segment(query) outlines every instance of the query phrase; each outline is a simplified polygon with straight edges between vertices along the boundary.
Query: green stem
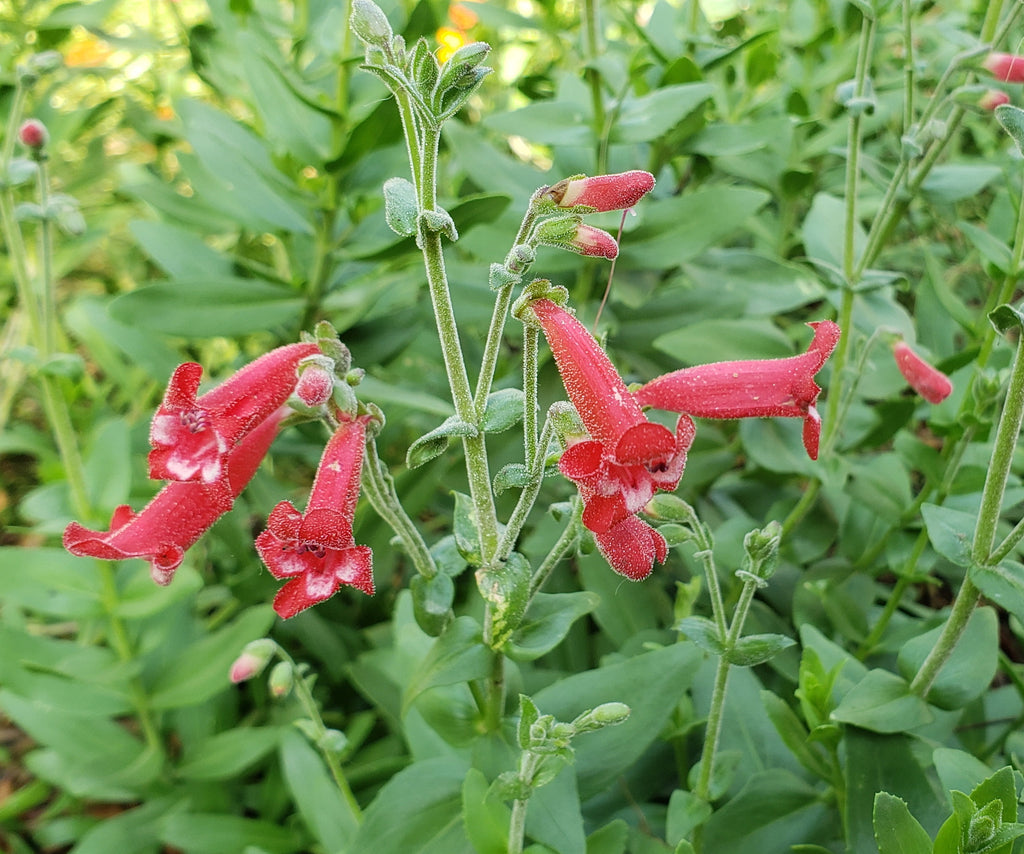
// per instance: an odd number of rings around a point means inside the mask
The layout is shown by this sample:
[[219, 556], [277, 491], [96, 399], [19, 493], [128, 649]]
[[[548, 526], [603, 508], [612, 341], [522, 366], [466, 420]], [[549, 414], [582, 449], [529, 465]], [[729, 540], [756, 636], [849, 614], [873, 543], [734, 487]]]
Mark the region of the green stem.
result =
[[38, 203], [44, 215], [38, 226], [38, 235], [40, 278], [39, 290], [42, 310], [42, 339], [40, 343], [40, 355], [45, 363], [57, 350], [57, 318], [55, 288], [53, 272], [52, 224], [49, 213], [49, 182], [45, 156], [40, 154], [37, 158], [37, 183]]
[[585, 75], [590, 90], [593, 116], [592, 128], [598, 143], [596, 154], [596, 172], [601, 175], [607, 170], [601, 161], [602, 153], [600, 142], [605, 128], [605, 111], [603, 99], [601, 75], [595, 63], [600, 55], [601, 49], [600, 45], [599, 0], [582, 0], [582, 14], [584, 29], [584, 53]]
[[496, 733], [500, 731], [502, 718], [504, 713], [506, 690], [504, 668], [504, 654], [499, 650], [492, 650], [488, 651], [491, 657], [491, 663], [487, 686], [485, 717], [485, 724], [487, 732]]
[[[528, 803], [528, 798], [513, 800], [509, 827], [508, 846], [508, 854], [522, 854], [524, 848], [525, 822]], [[533, 779], [540, 761], [541, 757], [529, 751], [525, 751], [521, 754], [518, 775], [520, 780], [529, 781]]]
[[[549, 417], [545, 421], [539, 444], [534, 439], [535, 446], [533, 456], [529, 460], [529, 481], [522, 491], [515, 507], [507, 523], [495, 554], [495, 562], [504, 562], [511, 553], [539, 493], [543, 480], [546, 451], [554, 431], [553, 420]], [[529, 336], [530, 327], [526, 327]]]
[[346, 776], [336, 753], [323, 745], [323, 736], [328, 732], [307, 681], [302, 675], [294, 660], [282, 648], [278, 647], [278, 654], [290, 664], [295, 674], [293, 689], [314, 727], [316, 737], [312, 742], [323, 758], [338, 788], [357, 822], [362, 822], [362, 811], [347, 780]]
[[[468, 378], [446, 274], [440, 234], [421, 226], [420, 241], [445, 366], [457, 416], [469, 424], [479, 425], [479, 421]], [[474, 504], [484, 566], [489, 566], [498, 544], [497, 514], [491, 489], [484, 434], [480, 433], [475, 436], [464, 437], [463, 442], [470, 493]], [[421, 212], [436, 209], [436, 176], [439, 129], [428, 129], [424, 135], [421, 181], [419, 196]]]
[[366, 442], [367, 452], [362, 473], [363, 484], [367, 496], [375, 510], [388, 524], [401, 541], [417, 572], [428, 578], [434, 578], [439, 571], [426, 543], [415, 525], [406, 512], [397, 496], [393, 479], [378, 455], [375, 439], [371, 438]]
[[574, 497], [571, 520], [534, 574], [530, 586], [530, 599], [541, 589], [553, 570], [570, 552], [578, 541], [581, 525], [581, 504], [578, 499]]
[[[843, 398], [843, 389], [846, 381], [845, 370], [852, 338], [852, 317], [857, 279], [857, 264], [855, 240], [857, 221], [857, 206], [862, 136], [862, 108], [851, 110], [848, 126], [845, 187], [845, 211], [842, 268], [843, 272], [843, 292], [838, 321], [841, 331], [840, 339], [832, 359], [832, 380], [828, 397], [826, 433], [823, 444], [830, 449], [840, 429], [838, 418], [840, 402]], [[866, 91], [875, 27], [875, 20], [864, 17], [862, 21], [855, 75], [854, 98], [862, 98]]]
[[803, 494], [786, 518], [782, 525], [782, 537], [786, 540], [814, 504], [821, 488], [821, 482], [816, 479], [809, 482]]
[[[524, 412], [523, 418], [524, 432], [524, 459], [528, 462], [536, 458], [538, 447], [538, 367], [539, 345], [539, 329], [531, 324], [525, 324], [524, 331], [522, 360], [523, 374]], [[542, 444], [543, 451], [546, 455], [547, 446]]]
[[904, 50], [904, 96], [903, 133], [908, 135], [914, 122], [914, 55], [912, 5], [911, 0], [903, 0], [902, 9], [903, 42]]
[[[1024, 355], [1019, 345], [1016, 351], [1007, 395], [997, 429], [991, 460], [988, 468], [972, 545], [971, 556], [972, 565], [981, 566], [991, 565], [994, 541], [1014, 451], [1024, 417]], [[935, 646], [929, 654], [911, 685], [911, 690], [922, 696], [926, 696], [939, 672], [951, 655], [980, 599], [981, 593], [971, 580], [968, 573], [952, 607], [951, 613]]]

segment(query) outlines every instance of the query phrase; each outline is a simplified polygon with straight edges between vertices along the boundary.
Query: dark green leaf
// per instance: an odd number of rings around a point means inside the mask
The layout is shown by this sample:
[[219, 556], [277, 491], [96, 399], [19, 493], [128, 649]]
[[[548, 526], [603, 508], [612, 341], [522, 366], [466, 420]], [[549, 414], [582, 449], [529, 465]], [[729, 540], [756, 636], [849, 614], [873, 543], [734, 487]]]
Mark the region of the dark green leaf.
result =
[[281, 731], [276, 727], [242, 727], [217, 734], [204, 740], [187, 754], [176, 770], [177, 774], [186, 780], [206, 781], [231, 779], [249, 768], [277, 747]]
[[878, 854], [932, 854], [932, 841], [927, 833], [910, 813], [905, 801], [885, 792], [880, 792], [875, 796], [873, 815], [875, 838], [878, 845]]
[[150, 285], [122, 295], [110, 302], [109, 311], [116, 320], [135, 327], [190, 338], [240, 335], [296, 323], [303, 307], [303, 300], [293, 290], [259, 280], [235, 278], [191, 279]]
[[976, 514], [967, 513], [942, 506], [925, 503], [921, 509], [931, 543], [934, 549], [957, 566], [969, 566], [971, 562], [971, 548], [977, 519]]
[[475, 507], [470, 496], [457, 492], [453, 492], [455, 504], [453, 526], [456, 545], [460, 554], [470, 566], [479, 566], [482, 561], [478, 528], [477, 528]]
[[995, 109], [996, 118], [1014, 141], [1020, 153], [1024, 155], [1024, 110], [1010, 104], [1002, 104]]
[[528, 605], [532, 571], [532, 567], [524, 556], [514, 551], [502, 566], [495, 567], [478, 575], [478, 587], [483, 598], [490, 604], [491, 618], [491, 635], [488, 641], [493, 649], [503, 649], [522, 622]]
[[969, 571], [971, 580], [986, 597], [1003, 608], [1019, 620], [1024, 618], [1024, 565], [1017, 561], [1007, 559], [995, 566], [972, 566]]
[[987, 315], [993, 327], [1000, 333], [1004, 334], [1015, 327], [1024, 327], [1024, 313], [1019, 309], [1013, 306], [1006, 304], [998, 306]]
[[524, 618], [505, 647], [506, 654], [515, 661], [530, 661], [544, 655], [560, 643], [576, 620], [593, 610], [600, 602], [599, 595], [587, 591], [570, 593], [549, 594], [537, 593], [527, 608]]
[[[982, 607], [975, 610], [951, 655], [939, 672], [926, 700], [944, 709], [960, 709], [972, 700], [982, 695], [992, 682], [998, 668], [999, 634], [998, 619], [994, 608]], [[911, 679], [918, 673], [925, 659], [934, 647], [944, 626], [938, 627], [905, 643], [899, 651], [898, 668], [904, 678]]]
[[524, 395], [520, 389], [514, 388], [508, 388], [491, 393], [487, 399], [485, 411], [481, 424], [481, 431], [488, 433], [502, 432], [509, 429], [523, 419]]
[[205, 813], [175, 812], [163, 822], [160, 832], [160, 840], [169, 846], [188, 851], [192, 854], [224, 854], [228, 852], [241, 852], [250, 845], [270, 854], [287, 854], [296, 850], [299, 839], [294, 831], [272, 822], [219, 813]]
[[439, 636], [453, 617], [452, 608], [455, 591], [451, 576], [442, 572], [431, 578], [421, 575], [416, 575], [411, 579], [410, 584], [414, 612], [417, 623], [424, 632], [433, 637]]
[[440, 425], [417, 439], [408, 449], [406, 456], [406, 463], [409, 468], [416, 468], [435, 458], [446, 451], [452, 439], [456, 437], [472, 437], [478, 435], [478, 429], [454, 415], [449, 417]]
[[906, 731], [930, 722], [933, 716], [924, 700], [910, 692], [906, 682], [891, 672], [879, 669], [872, 670], [849, 691], [831, 715], [834, 720], [854, 725], [879, 733], [892, 733]]
[[407, 709], [420, 694], [433, 687], [465, 682], [485, 676], [490, 670], [492, 653], [483, 643], [480, 625], [472, 617], [462, 616], [452, 621], [442, 635], [435, 641], [405, 690], [403, 705]]

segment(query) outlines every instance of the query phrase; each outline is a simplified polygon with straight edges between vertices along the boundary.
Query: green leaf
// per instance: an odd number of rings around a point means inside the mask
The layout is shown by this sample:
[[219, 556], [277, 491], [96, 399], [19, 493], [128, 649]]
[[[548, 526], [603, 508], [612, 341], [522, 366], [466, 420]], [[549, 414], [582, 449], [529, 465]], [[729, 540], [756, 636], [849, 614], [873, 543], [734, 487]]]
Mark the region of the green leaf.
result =
[[219, 278], [178, 280], [145, 286], [115, 298], [108, 306], [114, 320], [143, 329], [190, 338], [237, 336], [293, 324], [297, 321], [303, 307], [303, 299], [290, 289], [261, 280], [225, 277]]
[[218, 813], [177, 812], [166, 818], [160, 829], [160, 840], [167, 845], [196, 854], [224, 854], [228, 852], [241, 852], [250, 845], [269, 854], [291, 854], [301, 842], [295, 832], [272, 822]]
[[703, 850], [717, 854], [751, 854], [755, 852], [785, 852], [794, 843], [805, 841], [824, 818], [825, 810], [818, 791], [791, 773], [780, 769], [772, 769], [753, 775], [737, 795], [714, 813], [705, 826]]
[[420, 694], [433, 687], [465, 682], [485, 676], [490, 670], [492, 652], [483, 644], [481, 628], [475, 620], [467, 616], [461, 616], [452, 621], [442, 635], [435, 641], [406, 688], [402, 707], [407, 710]]
[[495, 494], [500, 494], [510, 488], [524, 488], [530, 481], [531, 477], [529, 469], [525, 465], [518, 463], [511, 463], [502, 467], [495, 475], [493, 485]]
[[522, 622], [528, 605], [532, 574], [532, 567], [524, 556], [514, 551], [503, 565], [478, 574], [478, 587], [482, 596], [491, 605], [491, 635], [489, 642], [493, 649], [503, 649]]
[[508, 829], [511, 816], [511, 812], [495, 794], [493, 788], [488, 785], [486, 777], [477, 768], [472, 768], [467, 772], [462, 789], [462, 804], [466, 833], [478, 854], [506, 854], [508, 847]]
[[905, 680], [888, 671], [876, 669], [871, 671], [850, 690], [832, 713], [832, 718], [837, 721], [858, 726], [879, 733], [894, 733], [909, 730], [930, 722], [933, 717], [925, 701], [911, 692]]
[[474, 854], [472, 846], [466, 838], [461, 817], [462, 805], [462, 788], [468, 769], [463, 760], [447, 756], [416, 762], [393, 776], [381, 789], [364, 813], [363, 822], [349, 850], [353, 852], [372, 852], [376, 854]]
[[610, 139], [611, 143], [630, 144], [646, 142], [657, 139], [672, 129], [713, 95], [715, 87], [702, 81], [662, 87], [640, 97], [626, 99], [611, 131]]
[[786, 746], [803, 766], [812, 773], [827, 780], [832, 772], [826, 758], [820, 754], [810, 742], [808, 729], [789, 704], [772, 692], [763, 689], [761, 696], [767, 715]]
[[456, 437], [475, 437], [480, 432], [474, 426], [454, 415], [449, 417], [440, 425], [417, 439], [407, 450], [406, 459], [407, 466], [412, 469], [417, 468], [440, 455], [446, 451], [452, 439]]
[[502, 432], [514, 426], [522, 420], [525, 396], [521, 390], [516, 388], [507, 388], [488, 394], [484, 415], [481, 424], [481, 430], [486, 433]]
[[988, 316], [990, 321], [993, 326], [999, 333], [1004, 334], [1015, 327], [1024, 327], [1024, 313], [1019, 309], [1008, 304], [1004, 304], [996, 307]]
[[575, 621], [594, 610], [600, 602], [600, 596], [587, 590], [570, 593], [549, 594], [537, 593], [529, 605], [522, 621], [505, 647], [506, 654], [512, 659], [518, 661], [531, 661], [554, 649], [564, 638]]
[[476, 511], [471, 497], [462, 493], [453, 491], [455, 505], [453, 517], [453, 531], [457, 548], [460, 554], [470, 566], [479, 566], [482, 562], [479, 534], [476, 519]]
[[976, 196], [990, 184], [1002, 176], [1003, 171], [1000, 166], [992, 164], [955, 163], [939, 165], [932, 168], [922, 185], [925, 194], [940, 202], [951, 203]]
[[977, 518], [976, 514], [968, 513], [937, 505], [927, 503], [922, 505], [921, 511], [932, 546], [940, 554], [958, 566], [969, 566], [971, 562], [971, 550]]
[[1019, 620], [1024, 619], [1024, 565], [1017, 561], [1007, 559], [995, 566], [972, 566], [969, 571], [970, 579], [986, 597], [1007, 611]]
[[689, 687], [702, 658], [697, 648], [690, 643], [677, 643], [604, 667], [566, 677], [536, 693], [534, 699], [539, 708], [561, 720], [571, 720], [585, 710], [607, 702], [626, 702], [634, 710], [625, 723], [590, 734], [574, 743], [576, 754], [575, 768], [582, 797], [587, 799], [603, 791], [640, 757], [657, 737], [679, 700]]
[[[982, 695], [988, 688], [998, 669], [999, 625], [995, 609], [981, 606], [973, 612], [965, 630], [949, 658], [943, 666], [927, 696], [927, 701], [943, 709], [961, 709], [969, 702]], [[898, 657], [898, 671], [907, 679], [912, 679], [919, 671], [926, 657], [932, 650], [944, 627], [938, 627], [905, 643], [900, 650]]]
[[453, 617], [452, 608], [455, 592], [454, 585], [450, 576], [443, 571], [431, 578], [421, 575], [414, 576], [409, 583], [416, 621], [420, 628], [432, 637], [438, 637]]
[[232, 260], [208, 246], [200, 236], [179, 226], [164, 222], [137, 220], [129, 224], [130, 231], [142, 248], [167, 275], [175, 279], [208, 280], [212, 278], [229, 278], [233, 270]]
[[701, 189], [671, 198], [645, 201], [643, 222], [630, 234], [630, 239], [621, 247], [620, 262], [645, 267], [675, 267], [693, 258], [738, 230], [770, 200], [770, 195], [762, 191], [743, 187], [725, 187], [720, 186]]
[[[101, 576], [96, 562], [73, 556], [61, 548], [3, 547], [0, 551], [0, 599], [39, 614], [49, 615], [60, 619], [97, 618], [104, 611], [101, 604], [102, 588]], [[45, 573], [46, 585], [39, 584], [39, 577]]]
[[160, 674], [153, 685], [150, 700], [150, 707], [154, 709], [167, 709], [191, 706], [207, 701], [230, 686], [228, 676], [231, 665], [248, 642], [266, 635], [276, 617], [269, 604], [249, 608], [228, 625], [199, 639], [179, 652], [166, 670]]
[[878, 847], [878, 854], [932, 854], [932, 841], [928, 834], [911, 814], [904, 800], [884, 792], [879, 792], [874, 799], [873, 821], [875, 836]]
[[616, 819], [603, 827], [591, 833], [586, 840], [586, 854], [625, 854], [629, 833], [629, 827], [623, 819]]
[[[837, 270], [842, 270], [844, 251], [846, 208], [843, 200], [825, 193], [817, 193], [803, 222], [802, 235], [806, 255], [812, 260]], [[866, 244], [867, 236], [860, 224], [856, 223], [854, 229], [854, 257], [859, 258]]]
[[119, 854], [146, 854], [156, 849], [159, 843], [158, 835], [164, 819], [169, 812], [184, 809], [187, 805], [169, 796], [150, 800], [142, 805], [105, 818], [85, 832], [74, 846], [75, 854], [108, 854], [115, 851]]
[[[965, 220], [958, 220], [956, 226], [975, 246], [984, 261], [994, 265], [998, 270], [1005, 272], [1011, 268], [1012, 251], [1008, 245], [989, 231]], [[957, 311], [958, 315], [963, 311], [962, 307]]]
[[767, 319], [742, 319], [738, 320], [709, 320], [684, 326], [677, 330], [660, 336], [654, 340], [653, 347], [688, 365], [739, 359], [762, 359], [793, 356], [793, 349], [791, 341]]
[[237, 776], [258, 762], [277, 746], [281, 730], [277, 727], [242, 727], [214, 735], [204, 740], [186, 754], [185, 758], [176, 769], [176, 774], [186, 780], [203, 781], [227, 780]]
[[681, 633], [704, 651], [719, 657], [723, 655], [725, 651], [724, 639], [720, 635], [717, 627], [714, 622], [706, 618], [697, 616], [691, 616], [678, 621], [674, 627], [674, 630]]
[[996, 118], [1016, 144], [1019, 152], [1024, 156], [1024, 110], [1009, 104], [1002, 104], [995, 109]]
[[710, 804], [691, 792], [677, 788], [671, 795], [666, 816], [666, 840], [671, 846], [675, 846], [691, 835], [694, 829], [704, 824], [712, 814], [712, 808]]
[[280, 753], [283, 775], [296, 807], [305, 824], [326, 851], [343, 851], [350, 844], [359, 826], [360, 817], [355, 813], [328, 772], [320, 755], [296, 729], [288, 729], [282, 735], [280, 741]]
[[384, 182], [383, 191], [385, 206], [385, 216], [388, 226], [397, 234], [403, 237], [413, 236], [416, 232], [419, 206], [415, 188], [407, 179], [393, 177]]
[[537, 143], [556, 145], [586, 145], [592, 138], [590, 111], [589, 107], [569, 101], [555, 100], [535, 101], [516, 111], [489, 116], [483, 123], [486, 127], [505, 135], [512, 134]]
[[795, 640], [780, 634], [759, 634], [741, 637], [735, 647], [727, 653], [726, 658], [733, 666], [748, 667], [759, 665], [769, 660], [785, 649], [795, 645]]

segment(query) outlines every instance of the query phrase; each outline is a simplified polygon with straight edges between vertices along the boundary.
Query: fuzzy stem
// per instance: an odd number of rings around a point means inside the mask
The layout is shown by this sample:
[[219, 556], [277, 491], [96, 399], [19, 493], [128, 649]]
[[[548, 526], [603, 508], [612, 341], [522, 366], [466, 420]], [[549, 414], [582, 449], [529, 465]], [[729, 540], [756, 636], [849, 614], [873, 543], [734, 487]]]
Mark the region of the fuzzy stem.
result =
[[384, 519], [401, 541], [417, 572], [428, 578], [434, 578], [439, 571], [427, 545], [413, 522], [409, 517], [397, 496], [393, 479], [385, 467], [379, 456], [375, 440], [371, 438], [366, 442], [367, 452], [362, 473], [362, 480], [367, 496], [378, 515]]
[[[1018, 346], [1015, 356], [1007, 395], [998, 425], [990, 464], [988, 468], [972, 545], [971, 556], [972, 565], [983, 566], [991, 565], [995, 536], [1014, 451], [1024, 417], [1024, 359], [1022, 348]], [[981, 593], [971, 580], [968, 573], [952, 607], [950, 614], [939, 638], [910, 686], [911, 690], [922, 696], [926, 696], [941, 669], [951, 655], [980, 599]]]
[[[522, 854], [524, 848], [525, 822], [528, 803], [528, 798], [516, 799], [513, 802], [509, 827], [507, 854]], [[533, 779], [542, 757], [526, 750], [521, 754], [518, 772], [519, 779], [528, 781]]]

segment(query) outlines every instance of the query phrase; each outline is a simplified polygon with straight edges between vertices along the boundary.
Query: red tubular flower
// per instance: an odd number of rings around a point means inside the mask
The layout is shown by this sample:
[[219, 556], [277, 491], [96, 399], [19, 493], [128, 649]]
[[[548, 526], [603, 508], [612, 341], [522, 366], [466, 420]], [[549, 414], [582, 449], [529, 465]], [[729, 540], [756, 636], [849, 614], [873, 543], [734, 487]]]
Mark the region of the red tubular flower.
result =
[[314, 605], [331, 597], [345, 583], [373, 596], [372, 552], [369, 547], [355, 545], [352, 524], [359, 495], [360, 474], [366, 438], [366, 415], [353, 420], [343, 422], [326, 445], [315, 479], [305, 513], [299, 513], [289, 501], [280, 502], [270, 514], [267, 529], [256, 538], [256, 548], [271, 573], [278, 579], [290, 579], [275, 596], [273, 607], [280, 617], [287, 619]]
[[169, 584], [185, 553], [219, 517], [231, 509], [234, 500], [252, 478], [275, 436], [280, 423], [289, 412], [283, 407], [247, 434], [226, 456], [226, 478], [213, 484], [172, 482], [166, 485], [143, 510], [136, 514], [126, 505], [119, 506], [113, 513], [109, 532], [92, 531], [75, 522], [68, 525], [63, 534], [63, 545], [71, 554], [110, 560], [141, 558], [150, 561], [152, 580], [161, 585]]
[[652, 190], [655, 184], [654, 176], [648, 172], [640, 170], [631, 170], [623, 173], [563, 180], [549, 188], [543, 195], [560, 207], [567, 208], [578, 206], [590, 207], [597, 211], [623, 210], [633, 207], [644, 195]]
[[800, 417], [804, 419], [803, 442], [811, 459], [817, 459], [821, 425], [816, 403], [821, 390], [813, 378], [833, 351], [840, 337], [840, 327], [832, 321], [808, 323], [814, 330], [814, 337], [806, 353], [790, 358], [713, 363], [675, 371], [652, 380], [635, 393], [635, 399], [641, 405], [711, 419], [732, 419], [750, 417]]
[[904, 342], [900, 341], [893, 348], [893, 354], [900, 371], [915, 392], [932, 404], [938, 404], [951, 394], [953, 387], [948, 377], [922, 359]]
[[223, 478], [226, 457], [241, 438], [282, 406], [295, 388], [297, 381], [296, 366], [302, 358], [321, 353], [316, 344], [300, 343], [278, 348], [253, 361], [209, 392], [197, 398], [203, 368], [195, 363], [184, 363], [175, 370], [168, 385], [164, 399], [153, 418], [150, 433], [149, 469], [151, 478], [187, 482], [215, 483]]
[[999, 80], [1006, 82], [1020, 83], [1024, 81], [1024, 56], [1005, 53], [993, 52], [988, 55], [981, 65]]
[[571, 443], [558, 463], [561, 473], [578, 485], [584, 503], [583, 524], [594, 533], [598, 547], [615, 571], [637, 581], [651, 574], [654, 560], [664, 561], [668, 548], [662, 536], [634, 515], [648, 503], [657, 490], [673, 491], [680, 481], [694, 433], [693, 421], [686, 416], [680, 417], [675, 434], [666, 427], [648, 421], [608, 358], [588, 331], [567, 311], [546, 298], [530, 304], [552, 350], [565, 388], [590, 437]]

